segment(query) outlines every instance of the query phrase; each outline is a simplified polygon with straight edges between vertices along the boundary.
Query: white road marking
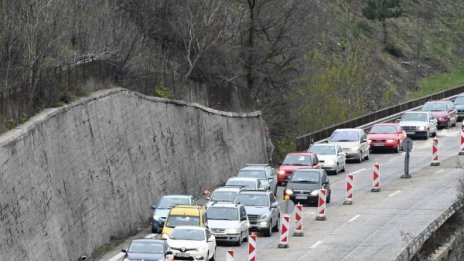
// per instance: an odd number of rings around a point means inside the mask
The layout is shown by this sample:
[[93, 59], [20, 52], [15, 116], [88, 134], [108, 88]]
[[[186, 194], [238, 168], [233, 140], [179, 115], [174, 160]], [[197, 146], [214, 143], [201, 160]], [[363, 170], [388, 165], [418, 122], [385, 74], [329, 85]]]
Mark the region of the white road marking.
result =
[[441, 169], [435, 172], [434, 173], [434, 174], [438, 174], [444, 171], [444, 169]]
[[361, 216], [359, 214], [355, 216], [348, 221], [348, 222], [352, 222]]
[[312, 249], [316, 247], [322, 243], [324, 241], [318, 241], [310, 247]]
[[365, 168], [363, 168], [361, 169], [351, 173], [353, 175], [355, 175], [365, 170]]
[[108, 260], [109, 261], [117, 261], [122, 259], [124, 255], [124, 253], [120, 252], [122, 253], [120, 253], [117, 255]]
[[388, 197], [392, 197], [396, 195], [402, 191], [399, 190], [395, 192], [388, 195]]

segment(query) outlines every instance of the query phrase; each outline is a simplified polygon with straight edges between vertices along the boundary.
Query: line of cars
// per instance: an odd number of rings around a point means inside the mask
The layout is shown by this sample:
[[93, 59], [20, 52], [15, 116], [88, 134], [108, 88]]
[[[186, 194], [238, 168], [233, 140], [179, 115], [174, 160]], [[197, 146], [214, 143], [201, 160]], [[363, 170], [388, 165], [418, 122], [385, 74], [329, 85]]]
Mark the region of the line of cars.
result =
[[157, 204], [152, 206], [153, 214], [152, 233], [161, 234], [163, 239], [147, 238], [133, 240], [128, 249], [123, 250], [125, 254], [124, 260], [164, 260], [170, 257], [176, 260], [215, 260], [217, 242], [231, 242], [238, 246], [246, 240], [250, 231], [260, 231], [266, 237], [279, 230], [280, 208], [276, 198], [277, 187], [285, 185], [284, 194], [296, 203], [317, 203], [320, 188], [328, 189], [327, 204], [331, 199], [331, 191], [328, 173], [338, 174], [345, 171], [347, 159], [357, 162], [370, 159], [370, 152], [390, 150], [398, 153], [404, 140], [408, 136], [427, 138], [436, 135], [439, 127], [447, 128], [455, 125], [460, 118], [464, 116], [464, 93], [454, 99], [454, 103], [449, 101], [429, 101], [418, 111], [405, 112], [398, 122], [374, 124], [367, 132], [361, 128], [339, 129], [335, 130], [326, 143], [312, 144], [307, 151], [288, 153], [283, 161], [277, 169], [267, 164], [249, 164], [240, 169], [235, 176], [228, 179], [224, 185], [214, 190], [205, 205], [198, 205], [195, 197], [188, 195], [167, 195], [162, 197]]

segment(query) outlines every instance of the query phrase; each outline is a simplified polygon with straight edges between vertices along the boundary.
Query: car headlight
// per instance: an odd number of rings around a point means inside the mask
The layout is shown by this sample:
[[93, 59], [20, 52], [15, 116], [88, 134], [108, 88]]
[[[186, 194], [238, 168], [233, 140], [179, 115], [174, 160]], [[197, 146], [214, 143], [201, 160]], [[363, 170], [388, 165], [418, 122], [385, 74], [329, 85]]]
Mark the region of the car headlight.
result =
[[153, 218], [155, 221], [160, 221], [161, 220], [159, 216], [156, 214], [155, 215], [154, 213]]
[[285, 171], [283, 170], [278, 170], [278, 174], [285, 174]]
[[285, 194], [290, 195], [290, 196], [293, 195], [293, 191], [292, 190], [287, 188], [285, 191]]
[[392, 139], [391, 139], [386, 140], [387, 143], [392, 143], [396, 141]]
[[126, 258], [124, 258], [123, 261], [130, 261], [130, 259]]
[[424, 131], [422, 130], [426, 130], [426, 126], [419, 126], [418, 129]]
[[319, 195], [319, 190], [313, 190], [310, 194], [311, 196], [315, 196]]
[[270, 214], [262, 214], [259, 219], [261, 220], [265, 220], [268, 219], [269, 215]]
[[238, 228], [229, 228], [225, 230], [225, 233], [228, 234], [238, 234], [240, 232]]
[[359, 147], [354, 147], [349, 149], [352, 151], [357, 151], [361, 148]]
[[207, 246], [203, 246], [199, 248], [199, 251], [201, 252], [205, 252], [209, 249], [208, 248]]

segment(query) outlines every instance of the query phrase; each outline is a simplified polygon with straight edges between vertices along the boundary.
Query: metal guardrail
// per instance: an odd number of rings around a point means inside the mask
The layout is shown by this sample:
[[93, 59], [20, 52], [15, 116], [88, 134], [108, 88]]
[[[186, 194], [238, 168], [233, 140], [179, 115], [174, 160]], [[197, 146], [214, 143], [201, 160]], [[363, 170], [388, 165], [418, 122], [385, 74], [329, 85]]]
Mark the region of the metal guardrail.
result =
[[423, 105], [426, 102], [432, 100], [437, 100], [446, 98], [464, 92], [464, 85], [447, 90], [413, 100], [409, 101], [393, 106], [389, 107], [358, 117], [354, 119], [337, 124], [331, 126], [308, 134], [297, 137], [297, 141], [296, 142], [298, 150], [301, 151], [306, 150], [309, 146], [317, 141], [324, 139], [330, 136], [335, 129], [342, 128], [355, 128], [386, 117]]
[[427, 228], [423, 230], [420, 234], [410, 241], [403, 251], [399, 255], [396, 259], [396, 261], [407, 261], [411, 260], [414, 256], [421, 248], [427, 239], [429, 239], [432, 234], [440, 227], [453, 215], [463, 206], [463, 202], [461, 200], [457, 200], [456, 202], [440, 215], [437, 219], [427, 226]]

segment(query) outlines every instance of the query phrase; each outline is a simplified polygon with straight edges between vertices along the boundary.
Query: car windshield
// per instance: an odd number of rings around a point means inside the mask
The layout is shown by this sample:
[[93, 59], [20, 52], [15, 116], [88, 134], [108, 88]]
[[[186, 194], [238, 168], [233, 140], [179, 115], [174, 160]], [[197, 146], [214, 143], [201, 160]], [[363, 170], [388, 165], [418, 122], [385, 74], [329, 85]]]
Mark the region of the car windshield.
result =
[[205, 240], [205, 235], [204, 231], [196, 229], [187, 229], [181, 228], [183, 229], [174, 229], [171, 234], [170, 237], [170, 239], [181, 240], [188, 240], [201, 241]]
[[267, 179], [266, 174], [267, 173], [263, 170], [240, 170], [238, 174], [236, 175], [239, 177], [249, 177], [261, 179]]
[[309, 151], [310, 151], [317, 154], [318, 155], [335, 155], [336, 151], [334, 146], [322, 145], [314, 145], [310, 147]]
[[238, 192], [236, 191], [216, 191], [212, 193], [211, 199], [212, 201], [223, 202], [231, 202], [233, 201], [235, 196]]
[[445, 103], [441, 103], [435, 102], [436, 103], [431, 102], [429, 103], [425, 103], [422, 108], [421, 110], [424, 111], [447, 111], [447, 107]]
[[174, 227], [183, 225], [186, 226], [190, 225], [191, 226], [198, 226], [200, 225], [198, 216], [194, 216], [176, 215], [169, 215], [168, 218], [166, 226], [173, 228]]
[[253, 190], [257, 189], [257, 186], [255, 181], [251, 180], [242, 180], [230, 179], [226, 182], [226, 186], [240, 186], [244, 188], [245, 189], [249, 189]]
[[331, 136], [329, 140], [331, 142], [349, 142], [358, 141], [359, 139], [359, 135], [358, 131], [335, 131]]
[[392, 134], [396, 133], [396, 127], [391, 125], [375, 125], [371, 128], [370, 133], [371, 134]]
[[425, 113], [405, 113], [402, 118], [401, 121], [427, 121], [427, 114]]
[[210, 220], [238, 220], [238, 212], [236, 208], [230, 207], [209, 207], [207, 213], [207, 219]]
[[160, 254], [164, 253], [164, 244], [160, 242], [147, 242], [133, 241], [130, 246], [128, 250], [129, 253], [139, 253], [156, 254]]
[[454, 100], [454, 104], [457, 105], [464, 105], [464, 96], [459, 96]]
[[234, 203], [237, 203], [242, 204], [246, 206], [269, 206], [269, 200], [267, 195], [249, 194], [238, 194], [235, 198]]
[[305, 170], [304, 171], [300, 170], [296, 170], [291, 177], [289, 182], [292, 183], [308, 183], [315, 184], [319, 183], [320, 175], [319, 171], [315, 171]]
[[306, 155], [287, 155], [284, 160], [282, 164], [283, 165], [298, 165], [305, 166], [310, 165], [311, 161], [311, 157]]
[[162, 209], [168, 209], [173, 207], [177, 204], [189, 204], [189, 198], [187, 197], [184, 198], [180, 197], [163, 197], [160, 201], [157, 206], [157, 208]]

